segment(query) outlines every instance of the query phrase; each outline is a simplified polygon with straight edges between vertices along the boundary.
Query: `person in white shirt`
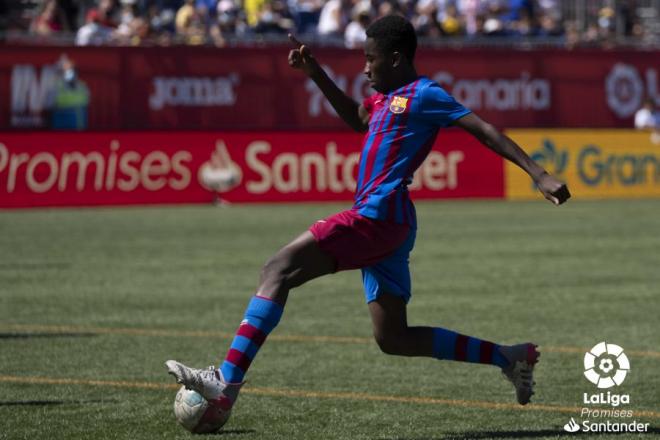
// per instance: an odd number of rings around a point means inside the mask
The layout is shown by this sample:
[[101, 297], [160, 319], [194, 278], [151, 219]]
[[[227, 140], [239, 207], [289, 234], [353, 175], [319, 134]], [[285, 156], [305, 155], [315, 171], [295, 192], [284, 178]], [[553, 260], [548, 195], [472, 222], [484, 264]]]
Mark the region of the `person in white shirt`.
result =
[[96, 9], [92, 9], [87, 13], [86, 20], [86, 24], [79, 28], [76, 35], [75, 42], [77, 46], [96, 46], [109, 43], [113, 38], [113, 30], [110, 28], [103, 25], [100, 21], [99, 13]]
[[366, 29], [371, 21], [371, 11], [370, 2], [366, 1], [365, 3], [364, 1], [357, 4], [353, 9], [353, 19], [346, 28], [344, 34], [345, 46], [350, 49], [361, 48], [367, 40]]
[[635, 113], [634, 124], [636, 129], [641, 130], [660, 130], [660, 113], [655, 108], [655, 100], [650, 97], [645, 100], [643, 106]]
[[317, 30], [318, 34], [322, 36], [335, 36], [342, 37], [345, 29], [350, 20], [352, 4], [350, 0], [329, 0], [323, 7], [321, 10]]

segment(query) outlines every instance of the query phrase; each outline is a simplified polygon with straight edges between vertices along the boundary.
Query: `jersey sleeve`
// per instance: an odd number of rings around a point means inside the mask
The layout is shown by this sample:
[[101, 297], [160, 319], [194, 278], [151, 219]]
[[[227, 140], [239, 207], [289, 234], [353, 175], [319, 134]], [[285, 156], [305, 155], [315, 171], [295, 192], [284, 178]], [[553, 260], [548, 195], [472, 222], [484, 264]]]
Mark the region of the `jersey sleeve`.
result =
[[369, 114], [372, 114], [374, 109], [375, 103], [378, 99], [382, 99], [382, 95], [379, 93], [374, 93], [368, 97], [363, 100], [362, 104]]
[[421, 117], [426, 121], [439, 127], [446, 127], [456, 120], [472, 112], [460, 103], [437, 84], [432, 84], [421, 91], [420, 110]]

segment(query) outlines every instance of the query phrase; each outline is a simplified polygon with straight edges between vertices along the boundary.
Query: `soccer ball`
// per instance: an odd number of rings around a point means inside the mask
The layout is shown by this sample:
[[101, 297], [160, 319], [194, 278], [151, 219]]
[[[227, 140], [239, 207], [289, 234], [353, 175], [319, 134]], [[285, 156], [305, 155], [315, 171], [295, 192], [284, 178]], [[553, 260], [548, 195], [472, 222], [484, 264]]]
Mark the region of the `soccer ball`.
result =
[[187, 430], [194, 433], [214, 433], [220, 430], [230, 417], [231, 410], [224, 410], [219, 407], [212, 405], [200, 394], [192, 390], [187, 389], [182, 386], [177, 393], [174, 402], [174, 412], [176, 420]]

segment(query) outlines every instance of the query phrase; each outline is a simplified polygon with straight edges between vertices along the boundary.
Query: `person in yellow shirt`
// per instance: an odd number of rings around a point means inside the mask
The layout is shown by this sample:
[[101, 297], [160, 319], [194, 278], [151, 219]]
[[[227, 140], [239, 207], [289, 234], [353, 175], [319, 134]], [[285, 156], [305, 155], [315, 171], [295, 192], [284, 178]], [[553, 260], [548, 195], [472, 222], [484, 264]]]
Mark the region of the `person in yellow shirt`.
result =
[[83, 81], [79, 79], [73, 63], [66, 56], [62, 56], [59, 63], [61, 76], [55, 84], [53, 99], [53, 106], [51, 112], [51, 128], [62, 130], [83, 130], [87, 128], [88, 124], [88, 110], [90, 99], [90, 94], [87, 86]]
[[184, 4], [178, 10], [175, 17], [175, 23], [176, 33], [181, 35], [185, 35], [190, 24], [193, 18], [195, 11], [194, 4], [194, 0], [186, 0]]
[[251, 27], [255, 27], [258, 24], [259, 14], [267, 0], [244, 0], [244, 8], [248, 25]]

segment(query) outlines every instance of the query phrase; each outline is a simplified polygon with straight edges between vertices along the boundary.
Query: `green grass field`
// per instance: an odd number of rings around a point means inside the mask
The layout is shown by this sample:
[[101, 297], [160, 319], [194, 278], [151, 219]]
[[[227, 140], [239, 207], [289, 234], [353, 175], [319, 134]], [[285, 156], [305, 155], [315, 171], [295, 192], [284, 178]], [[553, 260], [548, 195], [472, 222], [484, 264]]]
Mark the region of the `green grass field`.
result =
[[[409, 308], [409, 323], [439, 325], [504, 343], [537, 341], [542, 351], [534, 403], [523, 409], [514, 404], [513, 390], [494, 367], [385, 356], [371, 340], [371, 325], [364, 303], [359, 272], [342, 273], [316, 280], [293, 292], [281, 323], [264, 346], [248, 374], [248, 382], [221, 439], [347, 439], [408, 440], [572, 437], [561, 428], [573, 416], [579, 423], [583, 394], [599, 391], [583, 377], [583, 352], [603, 340], [623, 346], [632, 366], [624, 383], [612, 392], [629, 394], [633, 419], [651, 424], [652, 434], [610, 435], [618, 439], [655, 437], [660, 433], [660, 201], [572, 202], [558, 209], [540, 200], [532, 203], [470, 202], [418, 203], [420, 231], [412, 260], [414, 292]], [[344, 207], [308, 204], [281, 206], [186, 207], [0, 211], [0, 439], [182, 439], [192, 437], [175, 423], [171, 408], [176, 388], [162, 363], [171, 358], [202, 367], [220, 361], [256, 284], [260, 267], [267, 257], [317, 219]]]

